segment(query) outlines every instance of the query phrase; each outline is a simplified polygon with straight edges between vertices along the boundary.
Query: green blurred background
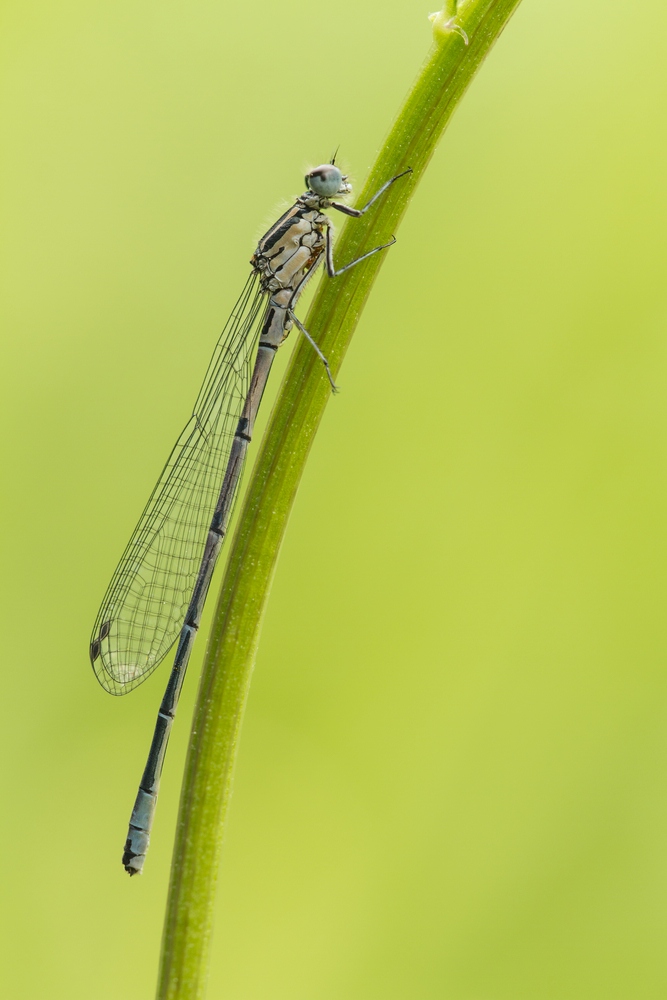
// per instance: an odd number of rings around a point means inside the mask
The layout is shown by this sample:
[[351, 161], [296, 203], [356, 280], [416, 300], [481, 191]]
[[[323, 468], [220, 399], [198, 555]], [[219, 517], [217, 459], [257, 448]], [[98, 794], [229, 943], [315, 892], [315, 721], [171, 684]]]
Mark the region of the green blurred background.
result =
[[[365, 312], [306, 471], [276, 575], [245, 722], [218, 895], [210, 997], [224, 1000], [578, 1000], [664, 997], [667, 991], [667, 618], [667, 288], [664, 280], [667, 129], [667, 6], [655, 0], [633, 10], [620, 0], [568, 5], [525, 0], [466, 97], [417, 192]], [[2, 905], [0, 995], [15, 1000], [142, 1000], [153, 994], [177, 802], [202, 644], [191, 669], [166, 768], [152, 847], [144, 878], [130, 881], [119, 864], [122, 843], [167, 667], [129, 699], [113, 700], [97, 686], [87, 659], [88, 633], [112, 570], [195, 396], [218, 333], [244, 281], [255, 240], [285, 201], [301, 191], [303, 171], [339, 146], [342, 163], [360, 183], [429, 45], [428, 8], [413, 0], [268, 3], [5, 0], [2, 11], [2, 464]]]

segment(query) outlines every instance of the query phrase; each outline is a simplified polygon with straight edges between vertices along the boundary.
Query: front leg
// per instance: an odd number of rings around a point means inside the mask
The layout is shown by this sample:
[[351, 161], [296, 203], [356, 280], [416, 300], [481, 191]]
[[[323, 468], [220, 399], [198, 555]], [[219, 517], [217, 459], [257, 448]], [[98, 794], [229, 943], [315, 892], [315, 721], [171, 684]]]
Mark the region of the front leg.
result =
[[361, 209], [355, 209], [341, 203], [331, 202], [331, 207], [342, 213], [355, 218], [361, 217], [394, 182], [406, 175], [412, 173], [412, 168], [410, 167], [404, 171], [393, 177], [382, 186]]

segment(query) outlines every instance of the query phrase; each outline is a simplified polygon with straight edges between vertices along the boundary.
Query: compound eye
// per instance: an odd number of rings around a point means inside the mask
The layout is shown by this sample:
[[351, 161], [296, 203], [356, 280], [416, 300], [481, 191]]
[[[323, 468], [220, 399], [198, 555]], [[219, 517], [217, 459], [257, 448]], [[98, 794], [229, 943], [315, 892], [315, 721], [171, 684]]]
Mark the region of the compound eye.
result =
[[306, 182], [311, 191], [321, 197], [327, 198], [335, 195], [340, 191], [343, 181], [343, 175], [336, 165], [324, 164], [313, 169], [306, 177]]

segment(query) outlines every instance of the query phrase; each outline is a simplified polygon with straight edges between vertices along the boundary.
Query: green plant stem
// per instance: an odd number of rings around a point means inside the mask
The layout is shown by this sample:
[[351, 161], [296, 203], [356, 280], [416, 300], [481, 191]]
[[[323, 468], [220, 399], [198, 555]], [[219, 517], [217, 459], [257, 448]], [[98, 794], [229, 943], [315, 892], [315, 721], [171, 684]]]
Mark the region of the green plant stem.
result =
[[[219, 855], [238, 742], [262, 620], [282, 539], [310, 447], [331, 394], [323, 366], [303, 337], [294, 352], [259, 453], [241, 511], [217, 605], [199, 689], [181, 799], [162, 950], [157, 1000], [201, 1000], [204, 994]], [[413, 174], [396, 183], [367, 215], [345, 226], [335, 248], [338, 262], [348, 261], [384, 241], [396, 230], [411, 196], [453, 112], [480, 65], [518, 5], [519, 0], [469, 0], [459, 8], [455, 20], [468, 36], [469, 44], [451, 27], [449, 7], [433, 20], [435, 43], [391, 130], [357, 203], [362, 204], [388, 179], [411, 166]], [[334, 281], [322, 280], [305, 324], [328, 358], [336, 376], [371, 287], [385, 255], [378, 254]]]

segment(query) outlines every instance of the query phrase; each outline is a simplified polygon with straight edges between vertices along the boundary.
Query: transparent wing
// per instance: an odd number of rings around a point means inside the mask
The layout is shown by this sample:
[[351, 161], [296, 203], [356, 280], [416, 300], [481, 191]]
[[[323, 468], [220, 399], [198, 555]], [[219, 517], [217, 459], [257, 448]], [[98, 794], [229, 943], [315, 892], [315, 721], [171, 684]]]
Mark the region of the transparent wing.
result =
[[193, 412], [170, 456], [114, 574], [97, 617], [91, 638], [90, 655], [97, 678], [103, 687], [112, 694], [125, 694], [141, 683], [157, 667], [179, 635], [195, 583], [211, 518], [215, 507], [236, 428], [248, 388], [252, 359], [266, 300], [253, 273], [237, 303], [218, 342]]

